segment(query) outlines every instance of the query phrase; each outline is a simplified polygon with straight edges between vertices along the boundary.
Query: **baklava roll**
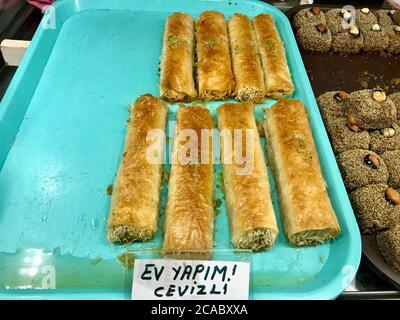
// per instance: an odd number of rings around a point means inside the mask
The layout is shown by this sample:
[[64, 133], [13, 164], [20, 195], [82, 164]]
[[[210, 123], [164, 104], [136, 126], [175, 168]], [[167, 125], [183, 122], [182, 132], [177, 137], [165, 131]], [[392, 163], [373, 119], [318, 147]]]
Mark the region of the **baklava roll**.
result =
[[234, 82], [231, 63], [227, 25], [223, 14], [215, 11], [206, 11], [201, 14], [196, 24], [197, 73], [198, 91], [198, 95], [201, 100], [216, 100], [228, 98], [231, 96], [234, 90]]
[[292, 95], [294, 88], [289, 69], [286, 57], [285, 49], [278, 32], [272, 15], [266, 14], [260, 14], [252, 20], [256, 36], [261, 59], [262, 66], [264, 71], [265, 91], [266, 95], [275, 99], [283, 98]]
[[264, 76], [261, 64], [254, 31], [251, 22], [247, 16], [237, 13], [235, 13], [229, 21], [228, 26], [232, 59], [232, 65], [235, 82], [235, 94], [237, 99], [260, 102], [264, 100], [265, 93]]
[[177, 113], [177, 119], [171, 169], [168, 188], [168, 197], [165, 215], [163, 249], [164, 255], [181, 258], [190, 257], [208, 257], [211, 253], [213, 246], [214, 220], [213, 195], [213, 171], [212, 134], [207, 134], [214, 126], [213, 119], [207, 108], [198, 106], [180, 107]]
[[268, 158], [273, 170], [277, 187], [282, 218], [285, 232], [290, 243], [297, 246], [310, 245], [316, 245], [337, 237], [340, 232], [338, 221], [328, 196], [325, 182], [322, 174], [305, 107], [299, 100], [281, 100], [266, 111], [266, 133]]
[[[160, 193], [162, 178], [162, 158], [165, 141], [163, 134], [166, 124], [168, 109], [165, 103], [149, 94], [146, 94], [138, 98], [132, 108], [127, 130], [124, 150], [112, 192], [111, 206], [107, 229], [107, 237], [109, 241], [114, 242], [127, 243], [135, 241], [145, 241], [151, 239], [157, 230], [158, 217], [159, 213]], [[147, 154], [151, 147], [154, 151], [154, 157], [149, 158]]]
[[[224, 104], [218, 108], [218, 125], [221, 137], [221, 162], [222, 166], [225, 196], [229, 216], [232, 245], [236, 248], [258, 250], [272, 247], [279, 232], [271, 198], [267, 169], [262, 148], [260, 142], [256, 123], [253, 113], [254, 106], [248, 102], [234, 104], [230, 103]], [[241, 158], [244, 153], [245, 157]]]
[[160, 97], [166, 100], [174, 102], [179, 101], [191, 101], [196, 98], [196, 92], [193, 73], [194, 59], [194, 21], [191, 15], [177, 12], [169, 16], [166, 23], [164, 33], [162, 55], [160, 69]]

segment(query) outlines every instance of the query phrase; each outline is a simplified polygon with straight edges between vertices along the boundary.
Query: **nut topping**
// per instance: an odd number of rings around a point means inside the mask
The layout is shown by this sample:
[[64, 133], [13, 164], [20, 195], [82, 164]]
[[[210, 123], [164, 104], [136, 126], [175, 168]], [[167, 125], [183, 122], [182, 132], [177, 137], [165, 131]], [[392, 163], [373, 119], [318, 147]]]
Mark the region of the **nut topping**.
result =
[[378, 157], [376, 155], [372, 154], [367, 154], [364, 159], [364, 163], [374, 169], [378, 169], [379, 165], [380, 167], [380, 162]]
[[369, 8], [362, 8], [361, 11], [362, 13], [367, 14], [370, 12]]
[[327, 33], [327, 27], [323, 24], [321, 23], [317, 25], [317, 30], [322, 34], [323, 34]]
[[320, 8], [316, 6], [314, 6], [309, 10], [315, 15], [319, 15], [320, 13]]
[[394, 30], [396, 33], [400, 33], [400, 25], [396, 25], [394, 28]]
[[386, 100], [386, 95], [385, 91], [381, 90], [374, 90], [372, 94], [372, 98], [377, 102], [382, 102]]
[[396, 12], [396, 10], [390, 10], [389, 13], [390, 16], [393, 16]]
[[339, 102], [346, 100], [349, 98], [349, 94], [347, 92], [340, 90], [342, 91], [340, 91], [334, 95], [334, 99]]
[[383, 128], [385, 129], [381, 130], [381, 134], [382, 134], [386, 137], [393, 137], [396, 133], [395, 129], [391, 127], [389, 128]]
[[357, 124], [355, 117], [351, 114], [349, 114], [347, 122], [349, 129], [354, 132], [359, 132], [361, 130], [359, 126]]
[[346, 11], [342, 12], [342, 14], [343, 19], [347, 20], [346, 21], [350, 20], [351, 16], [352, 16], [350, 12], [349, 11]]
[[400, 195], [394, 188], [390, 187], [388, 187], [385, 192], [385, 199], [389, 202], [394, 205], [400, 205]]
[[376, 31], [381, 31], [381, 26], [380, 28], [379, 24], [374, 24], [371, 29], [371, 30]]
[[350, 29], [350, 34], [354, 36], [354, 37], [358, 37], [360, 34], [360, 32], [357, 26], [352, 26]]

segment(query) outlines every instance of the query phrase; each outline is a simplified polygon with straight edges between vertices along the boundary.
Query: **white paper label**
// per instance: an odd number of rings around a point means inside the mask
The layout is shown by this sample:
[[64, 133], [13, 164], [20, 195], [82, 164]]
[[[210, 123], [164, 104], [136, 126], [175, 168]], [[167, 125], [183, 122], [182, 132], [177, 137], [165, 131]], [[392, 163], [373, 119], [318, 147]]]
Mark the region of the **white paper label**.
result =
[[153, 299], [166, 300], [164, 299], [177, 300], [201, 300], [205, 299], [210, 300], [248, 300], [249, 290], [250, 263], [246, 262], [216, 261], [184, 260], [171, 260], [161, 259], [157, 260], [135, 259], [132, 295], [132, 299], [144, 300]]

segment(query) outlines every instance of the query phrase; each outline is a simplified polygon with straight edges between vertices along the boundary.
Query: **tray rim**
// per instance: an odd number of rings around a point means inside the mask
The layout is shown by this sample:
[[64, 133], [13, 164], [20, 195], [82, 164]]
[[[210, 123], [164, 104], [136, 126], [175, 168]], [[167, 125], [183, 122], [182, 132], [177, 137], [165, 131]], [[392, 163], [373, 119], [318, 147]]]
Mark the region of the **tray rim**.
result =
[[[346, 224], [350, 232], [355, 231], [349, 238], [349, 253], [346, 257], [345, 261], [357, 270], [361, 259], [361, 238], [357, 224], [341, 179], [335, 159], [326, 133], [322, 137], [322, 143], [323, 149], [319, 152], [324, 153], [328, 152], [335, 161], [328, 165], [328, 171], [335, 175], [339, 173], [338, 193], [345, 195], [344, 203], [339, 204], [343, 213], [343, 219], [342, 223]], [[323, 286], [309, 291], [305, 293], [278, 291], [275, 293], [254, 293], [254, 298], [261, 299], [329, 299], [336, 298], [345, 288], [340, 284], [344, 275], [339, 272], [333, 277]], [[3, 121], [4, 114], [17, 93], [26, 70], [34, 58], [35, 54], [38, 49], [45, 30], [39, 27], [36, 32], [22, 62], [15, 75], [1, 103], [0, 112], [0, 125]], [[249, 5], [254, 5], [267, 8], [282, 20], [285, 28], [290, 28], [288, 34], [289, 40], [295, 44], [293, 54], [296, 61], [296, 65], [304, 75], [307, 75], [303, 61], [288, 19], [284, 13], [275, 7], [259, 0], [233, 0], [232, 3], [239, 3]], [[306, 101], [302, 101], [310, 108], [318, 109], [310, 82], [308, 76], [303, 84], [312, 96]], [[57, 2], [52, 6], [56, 9], [68, 4], [72, 4], [73, 0], [64, 0]], [[79, 8], [76, 12], [66, 19], [63, 23], [70, 18], [74, 16], [90, 9], [84, 8]], [[66, 293], [65, 297], [77, 297], [81, 294]], [[219, 0], [199, 0], [202, 2], [210, 2], [215, 3]], [[318, 110], [317, 120], [323, 123]], [[20, 294], [23, 299], [25, 297], [24, 293], [18, 292], [16, 296]], [[5, 294], [9, 293], [13, 293], [14, 290], [7, 290]], [[100, 298], [102, 294], [93, 293]], [[56, 290], [52, 292], [58, 295]], [[1, 289], [0, 296], [3, 296]], [[104, 295], [109, 296], [106, 292]], [[327, 146], [325, 142], [329, 142]], [[94, 9], [99, 11], [99, 8]]]

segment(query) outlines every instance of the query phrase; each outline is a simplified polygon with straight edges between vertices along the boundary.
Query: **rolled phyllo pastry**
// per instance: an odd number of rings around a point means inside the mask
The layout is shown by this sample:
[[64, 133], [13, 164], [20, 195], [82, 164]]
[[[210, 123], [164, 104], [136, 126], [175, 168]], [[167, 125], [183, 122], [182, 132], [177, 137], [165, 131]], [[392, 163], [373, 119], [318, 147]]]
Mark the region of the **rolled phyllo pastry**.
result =
[[282, 218], [286, 235], [290, 243], [295, 246], [316, 245], [336, 237], [340, 232], [338, 221], [328, 196], [325, 182], [322, 174], [305, 107], [299, 100], [281, 100], [265, 111], [266, 117], [266, 133], [268, 157], [272, 167], [277, 187]]
[[228, 98], [231, 96], [234, 90], [234, 82], [231, 63], [227, 25], [223, 14], [215, 11], [206, 11], [201, 14], [196, 24], [197, 73], [198, 89], [198, 95], [201, 100], [216, 100]]
[[254, 18], [252, 22], [255, 30], [256, 37], [261, 59], [262, 67], [264, 72], [265, 92], [267, 96], [277, 99], [290, 96], [294, 90], [294, 86], [291, 77], [286, 57], [285, 49], [282, 42], [275, 24], [273, 16], [268, 14], [260, 14]]
[[235, 90], [236, 98], [240, 100], [244, 100], [260, 102], [264, 100], [265, 92], [264, 77], [257, 46], [256, 37], [251, 22], [247, 16], [237, 13], [230, 18], [228, 26], [232, 59], [232, 65], [235, 82]]
[[208, 134], [214, 125], [212, 116], [207, 108], [198, 106], [182, 107], [178, 110], [171, 169], [168, 188], [168, 196], [165, 215], [163, 249], [164, 255], [178, 257], [194, 257], [198, 256], [205, 257], [210, 255], [213, 247], [214, 219], [213, 196], [213, 178], [212, 147], [212, 133]]
[[272, 203], [267, 169], [262, 148], [260, 142], [255, 119], [253, 113], [253, 103], [245, 102], [236, 104], [230, 103], [224, 104], [218, 108], [218, 123], [221, 139], [221, 159], [225, 196], [229, 218], [232, 244], [236, 248], [258, 250], [272, 247], [278, 233], [277, 223]]
[[[164, 143], [162, 134], [165, 128], [168, 109], [165, 103], [149, 94], [146, 94], [137, 99], [132, 108], [127, 130], [124, 150], [113, 188], [110, 212], [107, 229], [107, 237], [109, 241], [114, 242], [127, 243], [135, 241], [145, 241], [151, 239], [157, 230], [162, 174], [162, 162], [159, 157], [163, 154]], [[155, 152], [152, 157], [148, 157], [147, 151], [153, 149]]]
[[169, 16], [166, 22], [164, 33], [162, 55], [160, 69], [160, 97], [168, 101], [192, 101], [197, 95], [195, 87], [193, 72], [194, 48], [194, 21], [191, 15], [177, 12]]

